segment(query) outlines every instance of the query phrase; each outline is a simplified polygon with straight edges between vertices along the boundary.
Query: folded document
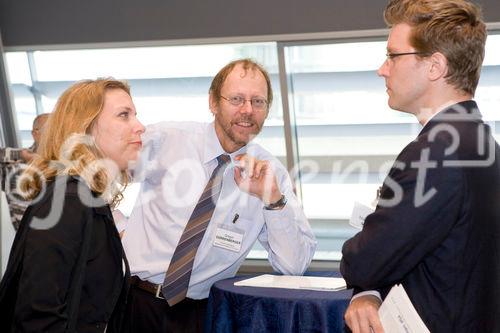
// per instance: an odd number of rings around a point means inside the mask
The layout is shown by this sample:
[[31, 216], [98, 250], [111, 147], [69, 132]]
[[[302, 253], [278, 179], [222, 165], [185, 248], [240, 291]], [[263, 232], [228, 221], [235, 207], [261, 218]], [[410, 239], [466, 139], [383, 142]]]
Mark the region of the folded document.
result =
[[270, 288], [302, 289], [326, 291], [334, 291], [344, 289], [346, 288], [345, 280], [341, 278], [304, 276], [298, 276], [276, 275], [265, 274], [259, 276], [239, 281], [234, 283], [235, 286], [265, 287]]
[[418, 314], [402, 285], [396, 285], [390, 289], [389, 293], [378, 310], [380, 319], [385, 332], [396, 333], [402, 332], [409, 333], [428, 333], [430, 332]]

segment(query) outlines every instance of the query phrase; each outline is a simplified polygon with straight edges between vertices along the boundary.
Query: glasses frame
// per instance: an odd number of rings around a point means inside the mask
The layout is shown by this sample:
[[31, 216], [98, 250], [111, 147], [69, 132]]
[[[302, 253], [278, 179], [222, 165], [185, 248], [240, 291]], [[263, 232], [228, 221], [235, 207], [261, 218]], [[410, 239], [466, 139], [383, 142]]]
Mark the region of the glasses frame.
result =
[[386, 59], [389, 60], [393, 60], [393, 59], [401, 56], [410, 55], [417, 55], [428, 56], [429, 54], [425, 52], [418, 52], [414, 51], [416, 52], [403, 52], [397, 53], [387, 52], [386, 55]]
[[232, 103], [230, 98], [220, 95], [221, 98], [225, 100], [231, 105], [237, 107], [242, 107], [247, 101], [250, 102], [251, 107], [255, 110], [266, 110], [269, 108], [269, 104], [267, 100], [263, 98], [258, 98], [259, 100], [263, 100], [265, 105], [264, 106], [263, 108], [257, 107], [254, 106], [254, 100], [258, 99], [257, 98], [247, 99], [242, 98], [244, 97], [238, 96], [234, 96], [241, 98], [242, 102], [238, 104], [236, 104]]

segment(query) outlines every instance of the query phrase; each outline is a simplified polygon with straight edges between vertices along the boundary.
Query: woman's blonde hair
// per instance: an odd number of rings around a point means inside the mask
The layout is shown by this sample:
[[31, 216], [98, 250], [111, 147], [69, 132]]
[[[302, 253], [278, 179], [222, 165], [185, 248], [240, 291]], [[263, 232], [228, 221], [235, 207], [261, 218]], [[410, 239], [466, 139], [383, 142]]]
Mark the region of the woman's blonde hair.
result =
[[[27, 199], [34, 199], [41, 191], [45, 182], [54, 180], [56, 176], [63, 175], [80, 176], [93, 191], [104, 196], [105, 200], [113, 206], [117, 205], [123, 197], [122, 192], [128, 181], [128, 175], [126, 171], [121, 171], [118, 177], [114, 176], [102, 161], [106, 158], [96, 145], [91, 135], [91, 131], [104, 106], [105, 94], [108, 90], [121, 89], [130, 95], [130, 88], [126, 83], [109, 78], [80, 81], [68, 88], [60, 97], [44, 128], [37, 156], [31, 163], [21, 178], [19, 187]], [[121, 190], [119, 184], [123, 186]]]

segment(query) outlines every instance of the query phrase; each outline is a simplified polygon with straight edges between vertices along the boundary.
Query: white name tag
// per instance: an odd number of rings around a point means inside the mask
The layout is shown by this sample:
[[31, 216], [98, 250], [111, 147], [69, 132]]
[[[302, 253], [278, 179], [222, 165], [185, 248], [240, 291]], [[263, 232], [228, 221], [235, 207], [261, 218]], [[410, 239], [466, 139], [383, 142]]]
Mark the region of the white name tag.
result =
[[226, 227], [219, 226], [216, 231], [215, 237], [213, 245], [222, 248], [235, 252], [240, 252], [241, 247], [244, 234], [245, 233], [235, 228], [234, 230], [230, 230]]
[[359, 229], [362, 229], [366, 218], [368, 215], [374, 212], [375, 208], [363, 204], [359, 202], [355, 202], [351, 217], [349, 223], [352, 226]]

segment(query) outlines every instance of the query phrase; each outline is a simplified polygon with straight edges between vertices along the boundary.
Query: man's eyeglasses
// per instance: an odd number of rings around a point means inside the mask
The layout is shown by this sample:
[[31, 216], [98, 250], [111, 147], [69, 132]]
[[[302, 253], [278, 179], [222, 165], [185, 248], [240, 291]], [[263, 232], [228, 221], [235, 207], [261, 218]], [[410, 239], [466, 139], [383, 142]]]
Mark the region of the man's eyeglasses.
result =
[[221, 95], [220, 97], [227, 101], [232, 105], [237, 107], [241, 107], [245, 102], [249, 101], [254, 110], [264, 110], [266, 109], [268, 104], [267, 100], [266, 100], [262, 98], [252, 98], [248, 100], [240, 96], [235, 96], [225, 97]]
[[392, 53], [388, 52], [387, 54], [386, 52], [386, 59], [388, 60], [392, 60], [397, 57], [407, 55], [421, 55], [425, 56], [428, 55], [427, 53], [423, 52], [408, 52], [396, 53]]

